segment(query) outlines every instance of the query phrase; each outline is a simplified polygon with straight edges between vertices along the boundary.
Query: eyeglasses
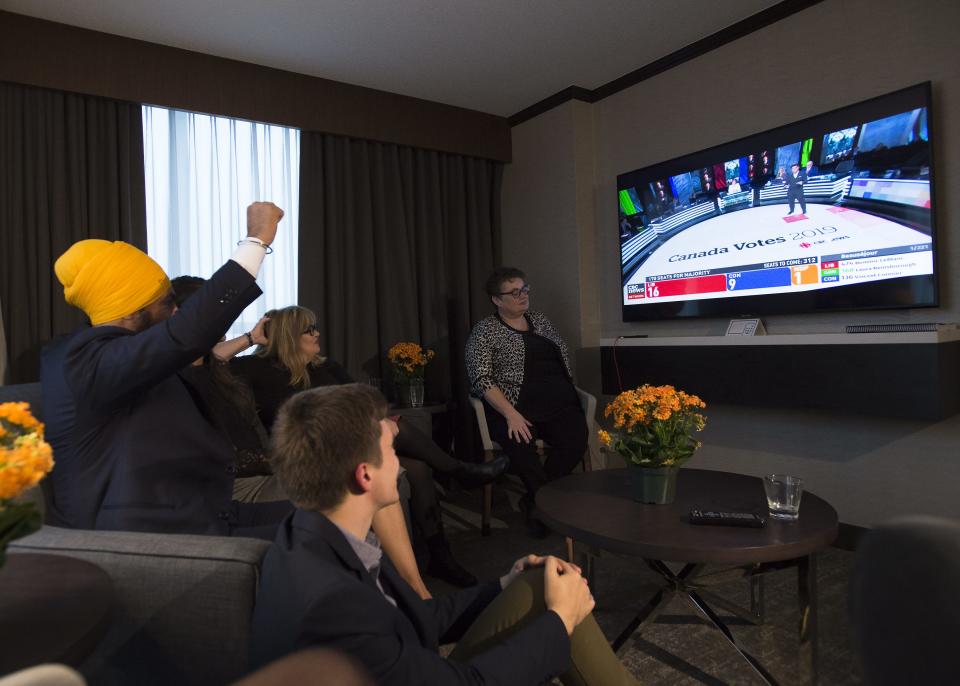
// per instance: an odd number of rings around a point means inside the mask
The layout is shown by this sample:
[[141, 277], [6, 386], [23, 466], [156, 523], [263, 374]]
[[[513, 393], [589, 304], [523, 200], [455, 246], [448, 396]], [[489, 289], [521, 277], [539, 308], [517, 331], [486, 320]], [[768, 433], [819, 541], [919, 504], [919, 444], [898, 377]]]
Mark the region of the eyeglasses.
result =
[[504, 296], [509, 295], [516, 299], [523, 295], [528, 295], [531, 288], [529, 284], [526, 284], [520, 288], [517, 288], [510, 291], [504, 292], [499, 293], [500, 296]]
[[309, 325], [303, 332], [304, 335], [319, 335], [319, 328], [315, 325]]

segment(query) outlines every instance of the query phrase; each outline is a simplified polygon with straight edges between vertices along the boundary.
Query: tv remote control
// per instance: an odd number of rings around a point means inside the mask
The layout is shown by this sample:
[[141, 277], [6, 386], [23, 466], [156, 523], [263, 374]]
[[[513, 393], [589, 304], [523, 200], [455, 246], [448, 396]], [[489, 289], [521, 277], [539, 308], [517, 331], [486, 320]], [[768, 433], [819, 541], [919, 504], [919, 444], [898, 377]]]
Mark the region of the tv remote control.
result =
[[689, 514], [689, 520], [691, 524], [702, 525], [733, 526], [757, 528], [763, 527], [767, 519], [754, 513], [740, 512], [703, 511], [698, 509], [692, 509]]

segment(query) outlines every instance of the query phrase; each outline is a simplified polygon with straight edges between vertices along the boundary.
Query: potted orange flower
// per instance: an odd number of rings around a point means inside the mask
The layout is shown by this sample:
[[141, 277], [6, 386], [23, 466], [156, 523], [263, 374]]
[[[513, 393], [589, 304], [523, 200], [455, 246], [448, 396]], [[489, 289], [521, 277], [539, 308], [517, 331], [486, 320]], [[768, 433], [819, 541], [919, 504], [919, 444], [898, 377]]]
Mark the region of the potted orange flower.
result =
[[433, 350], [424, 350], [419, 344], [410, 342], [398, 342], [388, 350], [388, 358], [393, 366], [394, 379], [398, 392], [398, 400], [403, 404], [410, 407], [422, 407], [424, 398], [424, 378], [425, 368], [435, 355]]
[[4, 564], [6, 547], [12, 540], [26, 535], [40, 528], [42, 521], [41, 515], [33, 503], [21, 503], [16, 500], [22, 493], [36, 485], [53, 468], [52, 449], [43, 439], [43, 425], [30, 414], [28, 403], [20, 402], [0, 403], [0, 566]]
[[680, 391], [669, 385], [659, 386], [644, 385], [635, 389], [622, 392], [605, 407], [604, 417], [613, 417], [614, 432], [599, 431], [600, 440], [623, 457], [628, 466], [637, 468], [635, 481], [638, 486], [637, 499], [645, 503], [667, 504], [674, 501], [676, 478], [679, 467], [688, 460], [702, 444], [693, 437], [693, 432], [701, 431], [705, 425], [705, 416], [698, 411], [707, 406], [699, 397]]

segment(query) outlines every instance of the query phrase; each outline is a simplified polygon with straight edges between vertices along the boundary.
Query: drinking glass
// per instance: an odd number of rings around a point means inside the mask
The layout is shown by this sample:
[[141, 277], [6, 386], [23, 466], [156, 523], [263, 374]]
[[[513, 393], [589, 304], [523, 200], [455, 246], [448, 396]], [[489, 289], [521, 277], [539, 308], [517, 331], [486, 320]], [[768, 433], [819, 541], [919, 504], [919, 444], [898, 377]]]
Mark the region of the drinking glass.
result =
[[418, 408], [423, 407], [425, 390], [424, 385], [424, 379], [412, 378], [409, 381], [409, 399], [410, 407]]
[[763, 482], [765, 492], [771, 517], [778, 520], [791, 521], [797, 521], [803, 489], [803, 481], [800, 477], [778, 474], [772, 474], [764, 477]]
[[381, 383], [381, 379], [378, 377], [368, 377], [365, 382], [367, 386], [368, 385], [378, 390], [382, 389]]

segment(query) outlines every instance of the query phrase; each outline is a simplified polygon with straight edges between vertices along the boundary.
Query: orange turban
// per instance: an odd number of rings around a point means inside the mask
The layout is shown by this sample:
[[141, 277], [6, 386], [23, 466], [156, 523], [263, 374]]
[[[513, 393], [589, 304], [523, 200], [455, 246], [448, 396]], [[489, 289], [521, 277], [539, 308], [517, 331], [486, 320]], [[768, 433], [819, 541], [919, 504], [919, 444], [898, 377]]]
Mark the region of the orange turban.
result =
[[112, 242], [98, 239], [86, 239], [76, 243], [57, 259], [54, 268], [57, 278], [64, 287], [64, 295], [66, 302], [83, 310], [94, 326], [125, 317], [134, 313], [160, 298], [170, 289], [169, 279], [161, 267], [140, 249], [121, 241]]

